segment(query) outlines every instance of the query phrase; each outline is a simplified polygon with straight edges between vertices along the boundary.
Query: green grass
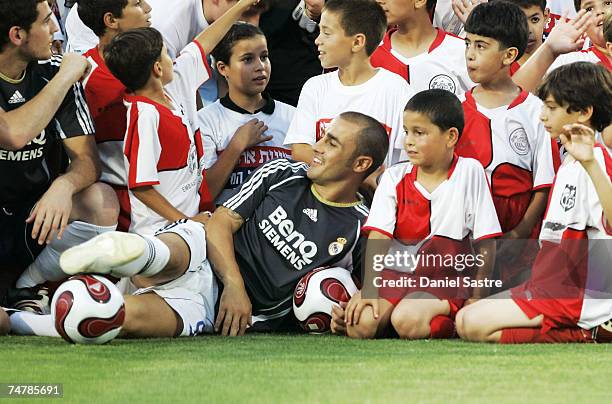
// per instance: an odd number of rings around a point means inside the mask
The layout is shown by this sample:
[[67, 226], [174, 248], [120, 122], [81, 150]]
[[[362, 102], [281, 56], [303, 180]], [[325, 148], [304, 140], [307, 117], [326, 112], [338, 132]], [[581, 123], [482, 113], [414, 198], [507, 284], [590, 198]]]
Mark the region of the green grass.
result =
[[250, 335], [236, 339], [211, 336], [176, 340], [116, 340], [106, 346], [79, 346], [66, 344], [60, 339], [29, 337], [0, 337], [0, 382], [39, 382], [64, 384], [64, 401], [95, 403], [157, 402], [306, 402], [496, 402], [610, 402], [607, 385], [612, 379], [612, 345], [536, 345], [506, 346], [463, 343], [459, 341], [419, 341], [411, 342], [395, 340], [355, 341], [333, 336]]

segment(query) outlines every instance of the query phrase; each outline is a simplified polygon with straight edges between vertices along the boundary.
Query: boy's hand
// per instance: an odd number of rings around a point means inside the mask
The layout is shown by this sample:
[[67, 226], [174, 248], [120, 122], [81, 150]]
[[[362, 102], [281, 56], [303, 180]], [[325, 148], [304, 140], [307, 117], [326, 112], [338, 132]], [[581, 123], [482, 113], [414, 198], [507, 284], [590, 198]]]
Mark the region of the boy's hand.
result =
[[568, 153], [576, 160], [582, 163], [587, 163], [594, 160], [593, 148], [595, 144], [595, 132], [590, 128], [581, 124], [572, 124], [563, 126], [564, 132], [560, 136], [561, 141]]
[[592, 14], [582, 8], [572, 20], [567, 21], [567, 13], [565, 13], [552, 30], [544, 43], [552, 52], [555, 57], [567, 53], [582, 49], [585, 41], [584, 36], [586, 31], [592, 23]]
[[332, 316], [330, 326], [332, 334], [342, 335], [346, 335], [346, 325], [344, 321], [345, 311], [347, 304], [346, 302], [340, 302], [340, 306], [334, 305], [332, 307]]
[[479, 4], [488, 2], [488, 0], [452, 0], [452, 8], [455, 14], [464, 25], [470, 14], [475, 7]]
[[230, 142], [230, 146], [238, 148], [241, 152], [261, 143], [271, 140], [274, 137], [265, 135], [263, 134], [269, 129], [263, 122], [256, 119], [252, 119], [238, 128]]
[[325, 0], [304, 0], [305, 7], [305, 11], [308, 17], [312, 20], [317, 20], [320, 18], [324, 4], [325, 4]]
[[359, 321], [361, 313], [365, 307], [370, 306], [372, 307], [373, 315], [375, 319], [379, 319], [379, 308], [378, 299], [362, 299], [360, 290], [353, 295], [346, 308], [345, 313], [344, 319], [345, 325], [351, 326], [353, 325], [357, 325]]

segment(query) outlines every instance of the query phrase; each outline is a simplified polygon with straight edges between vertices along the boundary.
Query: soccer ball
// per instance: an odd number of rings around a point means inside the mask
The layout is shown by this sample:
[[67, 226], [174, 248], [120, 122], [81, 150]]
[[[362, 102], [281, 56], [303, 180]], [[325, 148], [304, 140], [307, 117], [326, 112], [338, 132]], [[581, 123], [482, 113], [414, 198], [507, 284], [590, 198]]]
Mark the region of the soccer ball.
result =
[[109, 342], [118, 335], [124, 322], [125, 314], [124, 298], [116, 286], [109, 280], [103, 277], [94, 275], [78, 275], [70, 278], [57, 289], [52, 301], [51, 310], [56, 330], [67, 342], [87, 344], [103, 344]]
[[329, 268], [318, 268], [308, 273], [300, 280], [295, 289], [293, 299], [293, 311], [301, 327], [306, 331], [312, 333], [321, 333], [328, 332], [330, 329], [332, 307], [342, 302], [348, 302], [351, 296], [357, 291], [357, 287], [351, 276], [350, 272], [343, 268], [337, 267]]

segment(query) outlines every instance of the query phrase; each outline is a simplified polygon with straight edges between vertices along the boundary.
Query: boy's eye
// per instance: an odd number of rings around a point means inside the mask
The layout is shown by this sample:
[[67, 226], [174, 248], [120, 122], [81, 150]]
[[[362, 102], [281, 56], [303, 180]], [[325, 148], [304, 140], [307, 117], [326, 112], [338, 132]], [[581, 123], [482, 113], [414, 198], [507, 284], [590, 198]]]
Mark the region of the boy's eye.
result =
[[540, 20], [540, 18], [538, 17], [533, 17], [531, 20], [531, 22], [535, 24], [539, 22]]
[[588, 12], [589, 12], [593, 11], [593, 7], [591, 6], [587, 7], [585, 10]]

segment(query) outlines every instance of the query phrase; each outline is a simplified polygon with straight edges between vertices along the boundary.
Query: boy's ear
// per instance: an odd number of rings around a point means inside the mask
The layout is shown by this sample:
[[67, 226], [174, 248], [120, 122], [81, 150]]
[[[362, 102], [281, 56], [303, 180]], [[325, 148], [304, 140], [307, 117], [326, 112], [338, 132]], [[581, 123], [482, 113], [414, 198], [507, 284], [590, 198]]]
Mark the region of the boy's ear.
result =
[[107, 28], [116, 30], [118, 27], [118, 23], [117, 18], [110, 12], [108, 12], [104, 14], [103, 19], [104, 23]]
[[427, 0], [414, 0], [414, 7], [415, 9], [426, 8], [427, 4]]
[[216, 68], [220, 75], [224, 77], [227, 81], [227, 77], [225, 73], [227, 67], [224, 62], [220, 61], [217, 61], [216, 64]]
[[160, 59], [159, 61], [158, 59], [154, 64], [152, 70], [152, 74], [153, 74], [155, 78], [161, 78], [163, 73], [163, 70]]
[[452, 148], [454, 148], [458, 142], [459, 138], [459, 132], [457, 128], [453, 127], [449, 128], [446, 132], [447, 137], [448, 135], [447, 142], [447, 147]]
[[366, 37], [363, 33], [358, 33], [353, 37], [353, 41], [352, 48], [353, 53], [357, 53], [366, 47]]
[[504, 52], [504, 57], [503, 62], [504, 66], [509, 66], [515, 61], [518, 59], [518, 49], [515, 47], [508, 47]]
[[588, 106], [583, 110], [579, 111], [578, 120], [579, 123], [587, 125], [590, 121], [593, 115], [593, 106]]

